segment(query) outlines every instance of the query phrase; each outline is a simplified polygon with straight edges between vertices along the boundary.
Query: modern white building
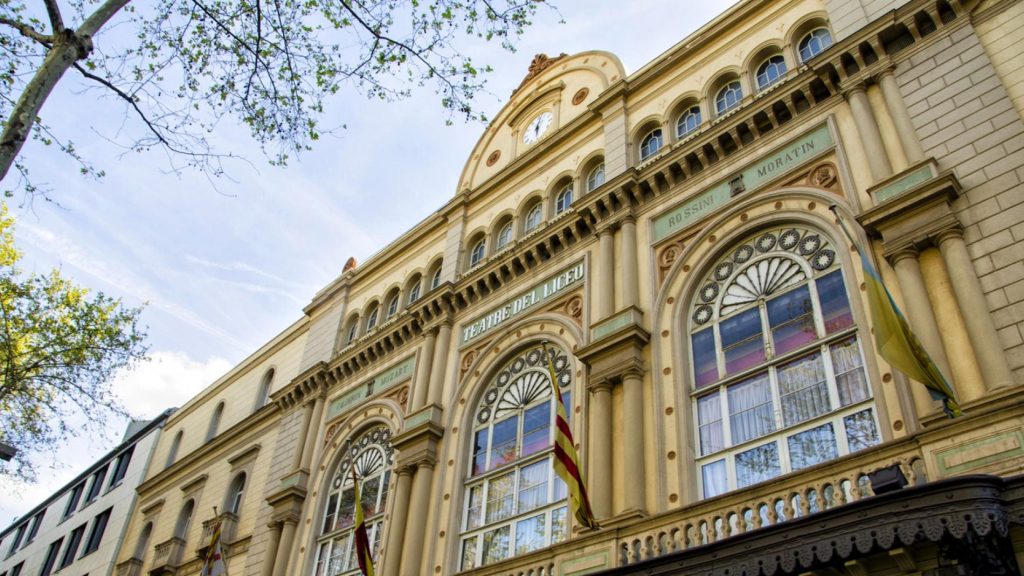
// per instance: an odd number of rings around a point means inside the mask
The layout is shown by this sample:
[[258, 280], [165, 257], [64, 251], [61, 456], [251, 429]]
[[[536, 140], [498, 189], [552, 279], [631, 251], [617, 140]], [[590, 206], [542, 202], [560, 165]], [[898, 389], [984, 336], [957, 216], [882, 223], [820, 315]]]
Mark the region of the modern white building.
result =
[[169, 410], [150, 421], [133, 421], [128, 425], [122, 442], [57, 492], [0, 533], [0, 576], [31, 576], [58, 574], [73, 576], [98, 576], [110, 574], [136, 497], [135, 489], [143, 479], [162, 427], [173, 410]]

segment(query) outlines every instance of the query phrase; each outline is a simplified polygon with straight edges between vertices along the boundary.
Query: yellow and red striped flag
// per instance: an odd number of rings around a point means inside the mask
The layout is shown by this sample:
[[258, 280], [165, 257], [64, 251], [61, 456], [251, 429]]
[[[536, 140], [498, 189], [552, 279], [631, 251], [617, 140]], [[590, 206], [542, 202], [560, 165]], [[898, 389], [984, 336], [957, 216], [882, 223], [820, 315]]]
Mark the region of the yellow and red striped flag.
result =
[[599, 528], [590, 506], [583, 477], [575, 447], [567, 413], [558, 385], [552, 356], [547, 350], [547, 342], [542, 342], [542, 348], [547, 361], [552, 389], [556, 402], [556, 418], [554, 452], [554, 468], [559, 477], [564, 481], [568, 489], [571, 509], [578, 522], [585, 527], [593, 529]]
[[363, 576], [374, 576], [373, 562], [369, 540], [362, 507], [360, 486], [353, 465], [352, 469], [352, 475], [354, 486], [354, 496], [355, 518], [353, 535], [357, 555], [358, 565]]
[[200, 576], [227, 576], [227, 571], [223, 556], [221, 541], [221, 523], [218, 518], [206, 555]]

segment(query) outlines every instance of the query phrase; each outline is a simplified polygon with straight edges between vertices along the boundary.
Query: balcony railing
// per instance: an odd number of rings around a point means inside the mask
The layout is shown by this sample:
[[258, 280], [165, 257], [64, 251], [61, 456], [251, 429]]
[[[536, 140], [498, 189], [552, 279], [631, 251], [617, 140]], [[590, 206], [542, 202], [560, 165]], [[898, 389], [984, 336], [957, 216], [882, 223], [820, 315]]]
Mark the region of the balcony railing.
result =
[[196, 553], [198, 557], [204, 558], [214, 533], [218, 520], [221, 524], [221, 539], [222, 547], [225, 547], [235, 540], [238, 521], [238, 516], [230, 512], [224, 512], [217, 516], [203, 522], [203, 529], [202, 536], [197, 545]]
[[155, 545], [154, 551], [154, 558], [153, 569], [171, 569], [181, 564], [186, 541], [180, 538], [175, 537]]
[[120, 563], [116, 566], [115, 575], [118, 576], [142, 576], [142, 560], [134, 558]]

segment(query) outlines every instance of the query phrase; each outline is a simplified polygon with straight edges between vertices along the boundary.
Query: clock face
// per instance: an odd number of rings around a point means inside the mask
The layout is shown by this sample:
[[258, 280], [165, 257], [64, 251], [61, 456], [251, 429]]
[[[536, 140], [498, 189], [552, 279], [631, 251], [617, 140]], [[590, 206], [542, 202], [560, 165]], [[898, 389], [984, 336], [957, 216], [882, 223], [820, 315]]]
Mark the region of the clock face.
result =
[[526, 144], [532, 144], [542, 135], [547, 131], [551, 123], [553, 116], [551, 112], [544, 112], [535, 118], [527, 127], [523, 136], [523, 142]]

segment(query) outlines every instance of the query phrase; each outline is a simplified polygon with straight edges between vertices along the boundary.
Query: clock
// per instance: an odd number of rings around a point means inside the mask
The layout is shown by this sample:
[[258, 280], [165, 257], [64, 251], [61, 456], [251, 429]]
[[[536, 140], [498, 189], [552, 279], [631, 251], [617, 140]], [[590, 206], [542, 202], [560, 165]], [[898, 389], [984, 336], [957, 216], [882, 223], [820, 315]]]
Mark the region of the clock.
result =
[[539, 137], [545, 133], [550, 126], [553, 118], [552, 112], [547, 111], [537, 116], [526, 128], [523, 138], [524, 144], [531, 144], [538, 140]]

